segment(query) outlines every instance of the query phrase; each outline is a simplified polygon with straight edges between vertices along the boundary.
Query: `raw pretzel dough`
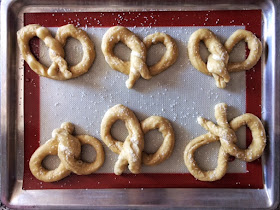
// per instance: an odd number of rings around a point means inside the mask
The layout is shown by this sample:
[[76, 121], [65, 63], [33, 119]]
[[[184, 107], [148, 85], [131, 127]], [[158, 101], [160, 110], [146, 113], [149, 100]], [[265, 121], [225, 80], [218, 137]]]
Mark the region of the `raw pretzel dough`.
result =
[[[200, 136], [194, 139], [189, 143], [185, 149], [184, 154], [184, 158], [185, 164], [192, 175], [199, 180], [204, 181], [214, 181], [218, 180], [222, 178], [226, 172], [227, 168], [227, 163], [229, 155], [234, 156], [247, 162], [251, 162], [255, 160], [261, 156], [264, 150], [266, 143], [266, 137], [264, 128], [261, 122], [257, 117], [252, 114], [247, 113], [238, 117], [234, 118], [229, 124], [226, 116], [226, 111], [227, 105], [223, 103], [215, 105], [215, 116], [217, 120], [217, 125], [203, 118], [199, 117], [198, 119], [198, 123], [207, 130], [210, 132]], [[201, 170], [197, 164], [194, 159], [194, 154], [197, 149], [202, 146], [218, 140], [222, 143], [219, 151], [217, 167], [211, 171], [205, 171]], [[236, 146], [237, 138], [234, 132], [243, 125], [247, 125], [252, 133], [253, 139], [251, 143], [247, 149], [243, 150]]]
[[[65, 80], [77, 77], [87, 72], [94, 60], [95, 56], [94, 44], [89, 38], [87, 34], [83, 30], [75, 28], [72, 24], [65, 25], [59, 28], [56, 38], [53, 38], [51, 34], [48, 29], [39, 25], [35, 24], [31, 24], [24, 27], [17, 32], [17, 37], [19, 48], [25, 61], [26, 61], [32, 70], [39, 75], [53, 79], [60, 80]], [[72, 67], [71, 66], [69, 71], [68, 68], [67, 63], [64, 58], [64, 51], [63, 47], [65, 43], [68, 36], [78, 39], [81, 43], [83, 47], [84, 53], [82, 61], [78, 64]], [[49, 68], [40, 63], [34, 56], [30, 51], [29, 40], [36, 36], [41, 39], [49, 49], [49, 56], [53, 62]]]
[[[166, 69], [173, 64], [176, 60], [178, 55], [178, 51], [177, 46], [175, 42], [170, 36], [163, 33], [158, 33], [152, 34], [146, 37], [143, 42], [132, 32], [126, 28], [121, 26], [116, 26], [110, 28], [103, 36], [101, 48], [104, 55], [106, 61], [112, 69], [119, 71], [130, 76], [126, 83], [127, 88], [132, 88], [135, 83], [141, 75], [145, 79], [149, 79], [154, 76], [160, 73]], [[156, 44], [161, 41], [166, 47], [167, 49], [164, 55], [159, 62], [150, 67], [147, 67], [146, 62], [146, 58], [147, 54], [146, 51], [152, 44]], [[115, 45], [121, 41], [131, 49], [130, 61], [124, 61], [119, 58], [114, 54], [113, 50]]]
[[[94, 172], [100, 168], [103, 164], [105, 159], [103, 147], [99, 140], [91, 136], [87, 135], [79, 135], [75, 137], [72, 134], [74, 130], [74, 125], [70, 123], [63, 123], [59, 129], [55, 129], [52, 134], [52, 139], [48, 140], [45, 144], [41, 145], [33, 154], [30, 160], [29, 165], [31, 171], [34, 176], [38, 179], [45, 182], [52, 182], [60, 180], [64, 178], [69, 175], [73, 172], [79, 175], [85, 175], [90, 174]], [[96, 157], [94, 161], [90, 163], [83, 162], [80, 158], [81, 150], [81, 146], [84, 144], [89, 144], [95, 149], [96, 153]], [[51, 170], [47, 170], [42, 166], [42, 162], [47, 155], [58, 155], [61, 161], [57, 169]]]
[[[140, 123], [134, 114], [131, 110], [124, 106], [119, 104], [109, 109], [105, 114], [101, 124], [101, 137], [105, 144], [115, 153], [120, 154], [114, 168], [114, 173], [118, 175], [122, 174], [128, 164], [128, 166], [130, 171], [135, 174], [140, 173], [141, 163], [152, 166], [160, 163], [167, 159], [171, 154], [173, 150], [175, 139], [173, 129], [169, 121], [162, 117], [156, 116], [152, 116], [148, 118]], [[144, 134], [153, 129], [158, 129], [162, 134], [164, 139], [163, 143], [157, 151], [153, 154], [148, 154], [143, 152], [144, 146]], [[128, 135], [124, 142], [119, 141], [113, 138], [110, 132], [112, 125], [118, 120], [124, 121], [126, 126], [128, 130]]]
[[[262, 50], [262, 46], [260, 40], [252, 33], [246, 30], [240, 29], [235, 32], [229, 37], [224, 46], [220, 42], [213, 32], [207, 29], [199, 29], [191, 35], [188, 44], [188, 50], [189, 58], [193, 66], [200, 71], [205, 74], [213, 76], [216, 82], [216, 86], [220, 88], [225, 88], [230, 79], [229, 73], [251, 69], [257, 63], [261, 56]], [[242, 62], [238, 63], [228, 63], [229, 58], [229, 54], [237, 43], [242, 40], [246, 40], [244, 41], [247, 42], [250, 53], [246, 60]], [[203, 61], [200, 55], [199, 48], [200, 41], [204, 42], [210, 53], [208, 59], [207, 64]]]

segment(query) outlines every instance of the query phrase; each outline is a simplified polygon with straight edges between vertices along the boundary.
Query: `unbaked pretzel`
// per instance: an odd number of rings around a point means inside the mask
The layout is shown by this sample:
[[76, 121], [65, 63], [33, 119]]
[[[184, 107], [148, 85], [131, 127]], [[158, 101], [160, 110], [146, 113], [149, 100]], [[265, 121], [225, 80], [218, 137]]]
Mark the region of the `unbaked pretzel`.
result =
[[[103, 36], [101, 48], [104, 55], [106, 61], [112, 69], [119, 71], [130, 76], [126, 83], [127, 88], [132, 88], [136, 81], [141, 76], [145, 79], [149, 79], [163, 71], [173, 64], [176, 60], [178, 55], [178, 50], [175, 42], [170, 36], [163, 33], [156, 33], [148, 36], [144, 39], [144, 43], [132, 32], [126, 28], [121, 26], [116, 26], [110, 28]], [[146, 62], [146, 48], [148, 49], [152, 44], [156, 44], [161, 41], [166, 47], [167, 49], [164, 55], [159, 62], [150, 67], [147, 67]], [[115, 45], [121, 41], [131, 49], [130, 61], [124, 61], [119, 58], [114, 54], [113, 50]]]
[[[26, 61], [32, 70], [39, 75], [53, 79], [60, 80], [65, 80], [77, 77], [87, 72], [89, 68], [92, 64], [94, 60], [95, 56], [95, 52], [93, 43], [89, 38], [87, 34], [81, 29], [77, 29], [71, 24], [66, 25], [58, 28], [58, 33], [54, 39], [48, 29], [39, 25], [35, 24], [31, 24], [24, 27], [17, 32], [17, 37], [19, 48], [25, 61]], [[67, 63], [64, 58], [64, 51], [63, 46], [65, 45], [66, 39], [70, 36], [77, 39], [81, 42], [84, 52], [82, 61], [68, 70]], [[30, 51], [29, 40], [36, 36], [41, 39], [49, 49], [49, 55], [52, 61], [53, 62], [49, 68], [39, 62]]]
[[[114, 167], [114, 173], [117, 175], [121, 175], [127, 166], [132, 173], [136, 174], [140, 173], [142, 154], [144, 147], [144, 139], [142, 131], [138, 120], [134, 114], [131, 110], [124, 106], [119, 104], [109, 109], [105, 114], [102, 120], [101, 125], [101, 138], [108, 147], [115, 153], [119, 154], [118, 159]], [[128, 130], [128, 135], [123, 143], [114, 139], [110, 133], [111, 127], [118, 120], [123, 120]]]
[[[260, 40], [252, 33], [246, 30], [240, 29], [235, 32], [229, 37], [224, 46], [220, 42], [213, 32], [208, 29], [199, 29], [193, 33], [189, 39], [188, 46], [188, 50], [189, 58], [193, 66], [200, 71], [205, 74], [213, 76], [216, 82], [216, 86], [220, 88], [225, 88], [230, 79], [229, 73], [232, 72], [242, 71], [251, 69], [258, 61], [260, 59], [262, 51], [262, 46]], [[246, 60], [242, 62], [238, 63], [228, 63], [229, 58], [229, 54], [237, 43], [242, 40], [247, 42], [250, 53]], [[208, 59], [207, 64], [203, 61], [200, 55], [199, 47], [200, 41], [204, 42], [210, 53]]]
[[[207, 130], [210, 132], [200, 136], [192, 140], [186, 147], [184, 153], [184, 158], [185, 164], [192, 175], [199, 180], [204, 181], [215, 181], [221, 179], [225, 174], [227, 169], [227, 165], [229, 154], [235, 157], [243, 160], [247, 162], [251, 162], [255, 160], [261, 156], [264, 150], [266, 143], [266, 137], [264, 128], [261, 122], [255, 115], [247, 113], [235, 118], [228, 124], [226, 115], [226, 111], [227, 105], [223, 103], [215, 105], [215, 116], [217, 120], [217, 125], [201, 117], [198, 118], [198, 123]], [[197, 164], [194, 159], [194, 154], [197, 149], [202, 146], [218, 140], [222, 143], [219, 151], [217, 167], [211, 171], [205, 171], [201, 170]], [[253, 139], [251, 143], [247, 149], [243, 150], [236, 146], [237, 139], [235, 131], [243, 125], [247, 125], [252, 133]]]
[[[101, 137], [105, 144], [115, 153], [120, 154], [114, 168], [114, 173], [118, 175], [122, 174], [128, 164], [128, 166], [130, 171], [135, 174], [140, 173], [141, 163], [143, 163], [146, 165], [155, 165], [160, 163], [167, 159], [171, 154], [173, 150], [174, 144], [175, 139], [173, 129], [169, 121], [162, 117], [156, 116], [152, 116], [148, 118], [140, 123], [134, 114], [131, 110], [124, 106], [119, 104], [109, 109], [105, 114], [101, 124]], [[148, 154], [143, 152], [144, 146], [144, 133], [145, 133], [153, 129], [159, 129], [163, 136], [164, 140], [158, 151], [153, 154]], [[126, 126], [128, 130], [128, 135], [124, 142], [119, 141], [113, 138], [110, 132], [112, 125], [118, 120], [124, 121]]]
[[[63, 123], [59, 129], [55, 129], [52, 134], [52, 139], [48, 140], [45, 144], [41, 145], [33, 154], [30, 160], [29, 165], [31, 171], [34, 176], [38, 179], [45, 182], [52, 182], [60, 180], [64, 178], [69, 175], [73, 172], [79, 175], [85, 175], [90, 174], [96, 171], [103, 165], [104, 161], [104, 152], [103, 147], [99, 140], [91, 136], [87, 135], [79, 135], [74, 137], [72, 134], [74, 130], [74, 125], [70, 123]], [[95, 149], [96, 153], [96, 157], [94, 161], [90, 163], [83, 162], [80, 158], [81, 150], [81, 146], [85, 144], [89, 144]], [[59, 165], [56, 169], [52, 170], [48, 170], [42, 166], [42, 161], [49, 155], [57, 155], [61, 161]]]

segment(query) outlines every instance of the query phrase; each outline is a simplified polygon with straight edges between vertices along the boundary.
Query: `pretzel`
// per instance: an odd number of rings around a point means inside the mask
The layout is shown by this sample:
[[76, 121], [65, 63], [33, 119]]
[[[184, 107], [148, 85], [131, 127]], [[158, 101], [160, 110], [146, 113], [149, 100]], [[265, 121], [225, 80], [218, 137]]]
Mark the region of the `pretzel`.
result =
[[[107, 62], [111, 68], [127, 75], [129, 75], [129, 78], [126, 83], [127, 88], [132, 88], [136, 81], [140, 76], [145, 79], [149, 79], [154, 76], [160, 73], [166, 69], [170, 66], [176, 61], [178, 54], [178, 50], [175, 41], [169, 36], [163, 33], [157, 33], [150, 35], [144, 39], [144, 43], [132, 32], [126, 28], [121, 26], [116, 26], [110, 28], [104, 35], [102, 39], [102, 43], [101, 48]], [[146, 52], [149, 47], [153, 44], [159, 43], [157, 42], [162, 42], [166, 47], [167, 49], [164, 55], [158, 63], [150, 67], [146, 66]], [[113, 50], [115, 45], [121, 41], [131, 49], [130, 61], [124, 61], [119, 58], [114, 54]]]
[[[255, 115], [247, 113], [235, 118], [229, 123], [228, 123], [226, 115], [227, 104], [222, 103], [215, 105], [215, 116], [217, 120], [217, 126], [212, 122], [200, 117], [197, 120], [200, 125], [210, 132], [200, 136], [192, 140], [186, 147], [184, 153], [184, 158], [185, 164], [192, 175], [197, 179], [201, 181], [215, 181], [221, 179], [225, 174], [227, 169], [228, 159], [230, 155], [247, 162], [251, 162], [255, 160], [261, 156], [264, 150], [266, 143], [266, 137], [264, 128], [261, 122]], [[210, 143], [215, 141], [220, 141], [221, 145], [218, 156], [218, 162], [217, 166], [214, 170], [210, 171], [205, 171], [201, 170], [194, 159], [194, 154], [197, 149], [202, 146]], [[244, 150], [239, 148], [236, 144], [237, 140], [236, 136], [235, 131], [243, 125], [247, 125], [252, 133], [253, 139], [251, 143], [248, 148]]]
[[[213, 32], [208, 29], [199, 29], [193, 33], [189, 39], [188, 46], [188, 50], [189, 58], [193, 66], [200, 71], [205, 74], [213, 76], [216, 82], [216, 86], [220, 88], [225, 88], [230, 79], [229, 72], [245, 71], [251, 69], [257, 63], [261, 56], [262, 50], [262, 46], [260, 40], [252, 33], [248, 31], [240, 29], [233, 33], [228, 39], [223, 46]], [[245, 61], [238, 63], [228, 63], [229, 55], [235, 45], [242, 40], [246, 41], [250, 50], [249, 55]], [[204, 42], [210, 53], [208, 59], [207, 64], [203, 61], [200, 55], [199, 49], [199, 45], [200, 41]]]
[[[117, 175], [121, 175], [125, 169], [127, 165], [129, 169], [132, 173], [136, 174], [140, 173], [141, 163], [143, 163], [146, 165], [155, 165], [160, 163], [167, 159], [171, 155], [174, 145], [175, 139], [173, 129], [169, 121], [162, 117], [156, 116], [152, 116], [148, 118], [140, 123], [132, 111], [126, 107], [122, 105], [118, 104], [108, 110], [105, 114], [101, 124], [101, 138], [104, 142], [109, 148], [112, 152], [119, 154], [119, 156], [114, 168], [114, 173]], [[164, 140], [158, 151], [153, 154], [148, 154], [143, 152], [144, 146], [144, 134], [153, 129], [158, 129], [163, 134]], [[124, 121], [126, 126], [128, 130], [128, 135], [124, 142], [119, 141], [113, 138], [110, 132], [112, 125], [118, 120]]]
[[[57, 80], [65, 80], [77, 77], [87, 72], [93, 62], [95, 57], [95, 53], [94, 46], [92, 42], [84, 31], [76, 28], [71, 24], [66, 25], [59, 28], [56, 37], [54, 39], [48, 29], [39, 25], [35, 24], [31, 24], [24, 27], [17, 32], [17, 37], [19, 48], [25, 61], [26, 61], [32, 70], [39, 75], [42, 76]], [[64, 58], [64, 51], [63, 46], [65, 45], [67, 37], [71, 36], [77, 39], [81, 42], [84, 52], [82, 61], [68, 70], [67, 63]], [[41, 39], [49, 49], [49, 54], [50, 58], [53, 62], [49, 68], [39, 62], [30, 51], [29, 40], [36, 36]]]
[[[129, 169], [132, 173], [136, 174], [140, 173], [142, 153], [144, 146], [144, 140], [143, 133], [137, 118], [131, 110], [124, 106], [119, 104], [120, 105], [116, 105], [108, 110], [102, 120], [101, 125], [101, 138], [108, 147], [115, 153], [119, 154], [118, 159], [114, 167], [114, 173], [119, 176], [125, 169], [127, 165]], [[117, 141], [112, 137], [110, 133], [111, 127], [118, 119], [124, 121], [126, 126], [128, 130], [128, 135], [124, 142]]]
[[[79, 175], [87, 175], [92, 173], [99, 169], [103, 165], [104, 161], [104, 151], [102, 145], [99, 140], [91, 136], [87, 135], [79, 135], [74, 137], [72, 134], [74, 130], [74, 125], [70, 123], [62, 123], [61, 128], [55, 129], [52, 133], [52, 138], [38, 148], [33, 154], [30, 160], [29, 165], [31, 171], [34, 176], [38, 179], [45, 182], [52, 182], [60, 180], [64, 178], [69, 175], [73, 172]], [[89, 144], [95, 149], [96, 153], [96, 157], [94, 161], [90, 163], [83, 162], [80, 158], [81, 150], [81, 146], [85, 144]], [[57, 155], [61, 161], [59, 165], [56, 169], [52, 170], [47, 169], [42, 166], [42, 162], [47, 155]]]

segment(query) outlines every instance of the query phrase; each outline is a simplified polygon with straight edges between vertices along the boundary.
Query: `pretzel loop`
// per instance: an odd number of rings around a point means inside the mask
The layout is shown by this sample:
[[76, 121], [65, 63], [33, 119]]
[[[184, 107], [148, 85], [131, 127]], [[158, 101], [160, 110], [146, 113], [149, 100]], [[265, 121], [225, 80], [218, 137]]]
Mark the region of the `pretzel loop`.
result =
[[261, 122], [259, 118], [252, 114], [247, 113], [245, 114], [240, 116], [233, 119], [230, 123], [230, 127], [235, 131], [240, 127], [244, 125], [248, 125], [246, 126], [251, 130], [252, 136], [252, 141], [248, 147], [248, 148], [244, 150], [239, 148], [237, 145], [231, 142], [227, 142], [221, 139], [221, 143], [226, 152], [233, 156], [234, 156], [247, 162], [250, 162], [260, 157], [263, 152], [264, 149], [266, 144], [266, 135]]
[[[52, 134], [53, 138], [48, 141], [44, 144], [39, 147], [33, 154], [31, 158], [29, 163], [30, 169], [33, 175], [38, 179], [45, 182], [53, 182], [62, 179], [67, 176], [72, 172], [73, 172], [79, 175], [85, 175], [90, 174], [96, 171], [103, 165], [104, 161], [104, 151], [102, 145], [96, 138], [86, 135], [79, 135], [75, 137], [70, 134], [73, 132], [74, 128], [73, 124], [69, 123], [63, 123], [60, 128], [54, 130]], [[81, 145], [88, 144], [92, 146], [96, 151], [96, 157], [94, 161], [90, 163], [83, 162], [80, 158], [81, 150]], [[52, 170], [48, 170], [43, 167], [42, 162], [47, 155], [57, 155], [61, 161], [57, 169]]]
[[[189, 40], [188, 44], [188, 48], [189, 58], [193, 66], [200, 71], [205, 74], [209, 74], [213, 75], [213, 76], [216, 81], [216, 85], [221, 88], [224, 88], [229, 81], [230, 77], [226, 69], [229, 57], [227, 52], [223, 45], [219, 41], [213, 32], [207, 29], [199, 29], [192, 34]], [[207, 64], [203, 61], [200, 55], [199, 47], [200, 41], [203, 41], [211, 54], [209, 55]]]
[[57, 155], [58, 147], [58, 141], [55, 139], [50, 139], [43, 145], [38, 148], [33, 154], [30, 160], [29, 165], [31, 171], [34, 176], [38, 179], [45, 182], [54, 182], [62, 179], [70, 175], [71, 171], [66, 169], [66, 168], [61, 162], [59, 165], [56, 169], [52, 170], [48, 170], [42, 166], [42, 162], [47, 156], [52, 155]]
[[[184, 155], [185, 164], [189, 170], [191, 174], [201, 181], [215, 181], [221, 179], [226, 172], [227, 163], [229, 155], [235, 156], [235, 157], [247, 162], [251, 162], [255, 160], [261, 156], [264, 150], [266, 142], [265, 131], [263, 126], [261, 122], [255, 115], [251, 114], [245, 114], [235, 118], [229, 123], [227, 122], [226, 115], [226, 111], [227, 105], [223, 103], [215, 105], [215, 116], [217, 120], [218, 125], [216, 125], [212, 122], [200, 117], [198, 119], [198, 123], [208, 131], [209, 133], [198, 137], [191, 141], [187, 146], [185, 150]], [[218, 164], [216, 169], [212, 171], [202, 171], [195, 162], [194, 157], [194, 153], [197, 148], [204, 145], [214, 141], [220, 140], [221, 145], [218, 158]], [[243, 150], [236, 145], [237, 139], [235, 131], [243, 125], [247, 125], [251, 131], [253, 139], [252, 142], [247, 149]]]
[[[213, 32], [207, 29], [199, 29], [191, 35], [188, 44], [188, 52], [190, 60], [193, 66], [200, 71], [205, 74], [212, 75], [216, 82], [216, 86], [220, 88], [225, 88], [230, 79], [229, 73], [232, 72], [242, 71], [251, 69], [257, 63], [261, 56], [262, 50], [262, 46], [260, 40], [252, 33], [248, 31], [240, 29], [234, 32], [228, 39], [223, 46]], [[228, 63], [229, 54], [237, 43], [244, 40], [247, 44], [250, 51], [249, 55], [245, 61], [236, 63]], [[206, 65], [201, 58], [199, 50], [199, 45], [200, 41], [203, 41], [211, 54], [209, 55], [208, 60]]]
[[83, 55], [82, 59], [79, 63], [75, 65], [70, 67], [70, 72], [72, 72], [72, 78], [74, 78], [86, 73], [92, 64], [95, 58], [95, 54], [94, 45], [90, 38], [89, 37], [86, 32], [79, 28], [76, 28], [73, 24], [69, 24], [58, 28], [55, 38], [61, 43], [64, 48], [65, 45], [68, 37], [72, 37], [80, 41], [81, 44], [83, 49]]
[[260, 41], [252, 32], [245, 30], [240, 29], [236, 31], [227, 39], [227, 40], [224, 45], [229, 54], [230, 53], [236, 44], [243, 40], [247, 43], [248, 48], [250, 51], [248, 56], [244, 61], [236, 63], [229, 63], [228, 66], [228, 71], [231, 72], [245, 71], [250, 69], [257, 64], [257, 63], [261, 56], [262, 50], [262, 45]]
[[144, 38], [143, 42], [145, 45], [147, 50], [153, 45], [160, 43], [164, 44], [166, 48], [166, 52], [165, 53], [160, 60], [160, 61], [153, 65], [148, 67], [151, 75], [153, 76], [157, 75], [168, 68], [175, 63], [176, 60], [178, 56], [178, 49], [176, 44], [174, 40], [168, 35], [164, 33], [156, 32], [156, 33], [148, 35], [148, 36]]
[[148, 118], [141, 122], [141, 127], [143, 131], [144, 135], [145, 134], [149, 131], [154, 129], [158, 129], [162, 134], [163, 138], [164, 139], [162, 144], [156, 152], [152, 154], [148, 154], [144, 152], [143, 151], [142, 162], [146, 165], [156, 165], [162, 162], [168, 158], [169, 158], [172, 153], [174, 146], [175, 140], [173, 128], [168, 120], [162, 117], [158, 116], [152, 116]]
[[207, 133], [207, 134], [202, 135], [192, 140], [186, 147], [184, 153], [184, 158], [185, 164], [188, 168], [189, 172], [197, 179], [203, 181], [215, 181], [220, 179], [225, 175], [227, 168], [229, 155], [224, 151], [223, 147], [220, 147], [218, 155], [217, 165], [215, 169], [213, 170], [205, 171], [201, 169], [200, 168], [196, 162], [194, 158], [194, 154], [196, 150], [200, 147], [219, 140], [220, 139], [216, 136], [212, 135], [211, 133]]

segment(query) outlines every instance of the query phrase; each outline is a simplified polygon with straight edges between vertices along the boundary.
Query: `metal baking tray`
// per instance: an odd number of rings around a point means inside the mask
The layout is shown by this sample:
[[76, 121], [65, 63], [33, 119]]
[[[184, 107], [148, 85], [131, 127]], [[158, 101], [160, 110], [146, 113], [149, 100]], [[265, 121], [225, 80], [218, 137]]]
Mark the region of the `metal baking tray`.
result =
[[[280, 44], [279, 40], [280, 34], [279, 24], [280, 14], [279, 1], [210, 1], [197, 0], [193, 1], [173, 1], [169, 0], [135, 1], [111, 1], [87, 0], [77, 1], [71, 0], [67, 1], [27, 0], [2, 1], [1, 10], [1, 141], [1, 202], [12, 208], [44, 208], [48, 209], [65, 208], [80, 209], [105, 207], [130, 208], [150, 208], [154, 207], [161, 208], [179, 207], [184, 208], [200, 208], [204, 207], [215, 208], [249, 208], [272, 209], [276, 208], [279, 202], [279, 156], [280, 118], [279, 114], [280, 70], [280, 55], [279, 50]], [[216, 188], [150, 188], [140, 189], [136, 188], [118, 189], [71, 189], [23, 190], [22, 173], [20, 169], [23, 163], [22, 156], [19, 152], [23, 150], [24, 125], [23, 100], [24, 93], [22, 75], [23, 69], [19, 69], [19, 54], [16, 39], [16, 32], [22, 24], [24, 12], [38, 13], [43, 12], [91, 12], [100, 11], [104, 12], [149, 11], [210, 11], [212, 10], [262, 10], [262, 32], [261, 37], [264, 48], [261, 64], [262, 68], [262, 116], [268, 136], [268, 142], [262, 159], [264, 188], [260, 189]]]

